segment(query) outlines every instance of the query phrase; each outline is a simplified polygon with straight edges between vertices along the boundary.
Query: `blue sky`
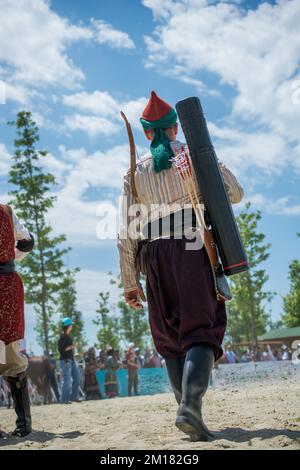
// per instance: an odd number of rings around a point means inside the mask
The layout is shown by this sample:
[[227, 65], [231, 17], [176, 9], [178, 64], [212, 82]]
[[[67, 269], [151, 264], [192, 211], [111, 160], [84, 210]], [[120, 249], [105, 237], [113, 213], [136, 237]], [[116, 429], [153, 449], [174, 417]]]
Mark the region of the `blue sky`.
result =
[[[263, 217], [260, 227], [272, 245], [271, 255], [265, 266], [270, 277], [267, 288], [280, 294], [272, 301], [272, 319], [277, 320], [281, 311], [281, 298], [288, 290], [288, 263], [299, 254], [299, 241], [295, 235], [299, 228], [300, 202], [299, 191], [300, 157], [299, 122], [300, 116], [300, 32], [300, 5], [297, 0], [272, 2], [184, 0], [91, 0], [84, 2], [77, 0], [1, 0], [0, 37], [0, 78], [6, 89], [6, 102], [0, 106], [0, 199], [7, 201], [7, 175], [13, 150], [13, 131], [4, 124], [22, 108], [31, 110], [40, 127], [41, 146], [51, 153], [44, 166], [56, 175], [58, 182], [56, 190], [57, 202], [48, 217], [56, 233], [65, 233], [73, 250], [66, 261], [70, 267], [80, 266], [81, 270], [77, 280], [79, 306], [86, 319], [86, 333], [91, 344], [96, 337], [92, 324], [98, 292], [109, 287], [107, 271], [118, 273], [118, 258], [115, 240], [98, 240], [95, 230], [103, 214], [116, 210], [122, 177], [129, 160], [127, 137], [118, 111], [123, 108], [131, 120], [140, 154], [147, 146], [138, 119], [152, 89], [172, 105], [184, 97], [196, 95], [201, 98], [218, 156], [237, 176], [245, 188], [245, 200], [234, 208], [237, 213], [248, 199], [262, 211]], [[34, 313], [31, 307], [26, 306], [28, 344], [37, 351], [34, 330]], [[113, 228], [115, 217], [109, 216], [109, 222]], [[111, 293], [114, 300], [119, 294], [115, 291]]]

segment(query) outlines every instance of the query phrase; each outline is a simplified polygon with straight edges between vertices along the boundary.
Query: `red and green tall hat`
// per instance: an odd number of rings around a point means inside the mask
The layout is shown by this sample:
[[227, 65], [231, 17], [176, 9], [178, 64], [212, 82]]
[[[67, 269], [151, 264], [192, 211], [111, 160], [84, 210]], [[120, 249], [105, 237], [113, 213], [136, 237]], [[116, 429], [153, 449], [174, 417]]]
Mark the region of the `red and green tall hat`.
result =
[[177, 121], [177, 114], [174, 108], [157, 96], [157, 94], [152, 90], [149, 101], [141, 117], [140, 121], [145, 131], [150, 130], [154, 130], [154, 139], [152, 140], [150, 148], [153, 159], [153, 170], [156, 172], [170, 168], [172, 164], [170, 159], [174, 156], [170, 144], [170, 142], [164, 130], [175, 125]]

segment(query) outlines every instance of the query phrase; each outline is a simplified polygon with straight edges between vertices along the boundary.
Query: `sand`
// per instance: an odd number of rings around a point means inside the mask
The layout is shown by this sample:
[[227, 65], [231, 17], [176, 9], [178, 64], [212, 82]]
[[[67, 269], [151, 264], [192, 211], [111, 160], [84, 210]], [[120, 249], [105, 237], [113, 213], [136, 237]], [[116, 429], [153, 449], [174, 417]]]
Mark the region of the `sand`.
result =
[[[53, 449], [102, 449], [111, 450], [116, 449], [129, 450], [140, 449], [145, 450], [156, 449], [160, 450], [243, 449], [300, 449], [300, 386], [294, 378], [271, 384], [256, 383], [223, 389], [210, 389], [205, 396], [204, 405], [204, 416], [206, 423], [215, 433], [215, 440], [208, 443], [192, 442], [173, 425], [177, 407], [173, 396], [169, 394], [84, 402], [67, 405], [32, 406], [33, 424], [34, 430], [31, 435], [21, 439], [11, 438], [0, 441], [0, 449]], [[0, 422], [3, 429], [8, 430], [13, 428], [15, 416], [12, 410], [0, 409]]]

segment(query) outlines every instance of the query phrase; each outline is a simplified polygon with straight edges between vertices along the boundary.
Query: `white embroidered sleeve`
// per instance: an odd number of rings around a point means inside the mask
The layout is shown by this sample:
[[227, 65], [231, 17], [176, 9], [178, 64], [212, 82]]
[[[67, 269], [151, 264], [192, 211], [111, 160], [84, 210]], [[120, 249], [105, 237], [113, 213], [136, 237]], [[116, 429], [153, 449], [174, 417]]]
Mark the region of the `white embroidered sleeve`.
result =
[[[14, 233], [15, 239], [16, 241], [21, 240], [29, 240], [31, 239], [29, 231], [27, 229], [14, 213], [13, 212], [12, 216], [14, 228]], [[23, 252], [15, 248], [15, 259], [16, 261], [20, 261], [26, 257], [28, 253], [27, 252]]]
[[[224, 183], [229, 199], [232, 204], [237, 203], [238, 203], [242, 200], [244, 196], [244, 192], [243, 188], [237, 180], [236, 178], [230, 170], [226, 167], [224, 163], [218, 160], [218, 162], [219, 168], [223, 178]], [[185, 143], [185, 150], [189, 155], [189, 151], [187, 146]]]
[[233, 204], [235, 203], [239, 203], [242, 199], [244, 195], [244, 191], [242, 187], [233, 174], [222, 162], [219, 162], [219, 167], [221, 171], [221, 173], [223, 177], [225, 187], [229, 198], [231, 203]]
[[130, 224], [134, 218], [134, 216], [129, 216], [130, 209], [134, 203], [130, 181], [130, 175], [128, 172], [124, 178], [124, 185], [121, 197], [121, 208], [119, 225], [120, 223], [118, 238], [118, 246], [120, 261], [121, 278], [124, 286], [124, 291], [129, 291], [139, 287], [139, 274], [137, 271], [135, 261], [138, 245], [138, 241], [131, 236], [130, 231]]

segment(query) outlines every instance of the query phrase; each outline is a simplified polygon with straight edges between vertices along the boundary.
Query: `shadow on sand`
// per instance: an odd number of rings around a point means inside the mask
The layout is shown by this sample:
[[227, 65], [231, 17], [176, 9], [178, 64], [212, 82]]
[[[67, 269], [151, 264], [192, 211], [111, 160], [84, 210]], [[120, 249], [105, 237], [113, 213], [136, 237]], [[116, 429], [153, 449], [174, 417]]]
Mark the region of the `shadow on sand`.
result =
[[26, 441], [31, 442], [45, 443], [54, 439], [75, 439], [85, 434], [78, 431], [67, 432], [61, 433], [55, 433], [40, 431], [33, 431], [29, 435], [23, 438], [19, 438], [11, 436], [4, 439], [0, 439], [0, 448], [3, 446], [14, 446], [18, 444], [23, 443]]
[[300, 431], [295, 430], [283, 429], [276, 429], [266, 428], [254, 430], [248, 430], [241, 428], [237, 428], [233, 427], [231, 428], [225, 428], [220, 431], [215, 431], [211, 430], [214, 435], [214, 439], [211, 440], [211, 442], [215, 442], [219, 440], [226, 440], [226, 441], [239, 443], [248, 442], [253, 439], [258, 438], [263, 440], [281, 436], [287, 437], [292, 440], [299, 442], [299, 449], [300, 447]]

